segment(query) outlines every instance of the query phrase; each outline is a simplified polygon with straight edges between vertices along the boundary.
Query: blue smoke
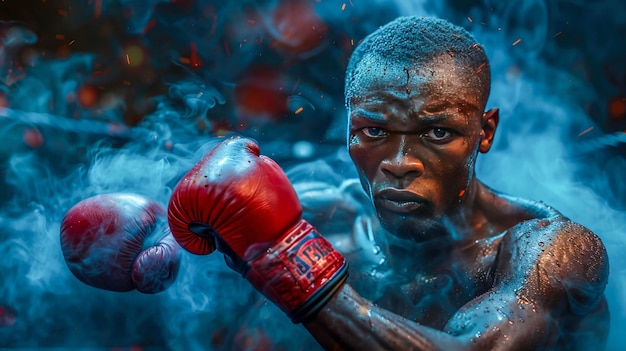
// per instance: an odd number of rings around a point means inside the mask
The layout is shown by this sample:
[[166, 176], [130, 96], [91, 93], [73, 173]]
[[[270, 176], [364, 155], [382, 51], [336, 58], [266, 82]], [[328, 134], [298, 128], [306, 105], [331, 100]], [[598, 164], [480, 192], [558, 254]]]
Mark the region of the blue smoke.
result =
[[[448, 2], [363, 0], [342, 2], [310, 1], [323, 27], [309, 48], [288, 47], [276, 34], [281, 24], [274, 14], [286, 1], [273, 0], [243, 1], [70, 1], [71, 7], [52, 0], [0, 7], [0, 164], [0, 348], [162, 349], [185, 350], [254, 349], [255, 345], [289, 349], [316, 349], [314, 340], [227, 268], [219, 254], [200, 258], [184, 253], [178, 280], [165, 292], [154, 295], [100, 291], [80, 283], [67, 269], [60, 250], [59, 229], [64, 213], [78, 201], [96, 194], [125, 191], [143, 194], [165, 205], [178, 179], [223, 135], [242, 134], [257, 138], [264, 152], [284, 165], [301, 196], [310, 196], [306, 213], [330, 236], [349, 230], [371, 231], [371, 209], [364, 204], [345, 150], [345, 112], [343, 104], [343, 72], [351, 50], [365, 35], [398, 15], [432, 15], [446, 18], [469, 29], [485, 47], [492, 64], [493, 88], [488, 107], [500, 107], [501, 122], [493, 150], [479, 158], [477, 174], [484, 182], [501, 191], [546, 202], [597, 233], [608, 247], [612, 273], [607, 291], [612, 317], [608, 350], [618, 350], [625, 341], [619, 332], [626, 324], [626, 267], [624, 233], [626, 229], [626, 189], [622, 178], [626, 167], [622, 134], [626, 119], [606, 118], [609, 98], [626, 96], [626, 75], [621, 64], [625, 55], [626, 6], [617, 0], [591, 4], [565, 0], [554, 2], [536, 0]], [[251, 84], [253, 94], [266, 94], [262, 105], [250, 104], [241, 88], [259, 71], [272, 72], [262, 88]], [[242, 103], [265, 118], [243, 118], [235, 113]], [[363, 242], [365, 260], [377, 262], [379, 250]], [[29, 8], [42, 8], [46, 21], [36, 24], [30, 18]], [[336, 205], [333, 213], [323, 211], [328, 204], [318, 198], [327, 198]]]

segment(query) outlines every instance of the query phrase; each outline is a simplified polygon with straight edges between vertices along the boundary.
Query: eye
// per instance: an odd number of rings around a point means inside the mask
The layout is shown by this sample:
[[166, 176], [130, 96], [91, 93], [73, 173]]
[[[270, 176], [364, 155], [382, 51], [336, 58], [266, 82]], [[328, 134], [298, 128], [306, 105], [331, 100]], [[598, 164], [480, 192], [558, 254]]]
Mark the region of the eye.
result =
[[445, 129], [441, 128], [432, 128], [427, 132], [423, 134], [423, 136], [434, 141], [443, 141], [449, 138], [452, 134], [451, 132]]
[[370, 138], [380, 138], [385, 136], [388, 134], [383, 129], [375, 127], [367, 127], [361, 129], [362, 133], [366, 136]]

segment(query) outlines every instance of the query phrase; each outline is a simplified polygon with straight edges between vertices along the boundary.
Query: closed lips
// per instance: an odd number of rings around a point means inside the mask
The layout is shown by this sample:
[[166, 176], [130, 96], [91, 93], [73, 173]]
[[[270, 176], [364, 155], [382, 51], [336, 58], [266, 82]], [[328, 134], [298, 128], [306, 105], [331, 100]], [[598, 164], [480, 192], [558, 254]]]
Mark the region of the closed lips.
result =
[[405, 213], [412, 212], [417, 210], [424, 209], [428, 206], [428, 201], [422, 197], [414, 193], [407, 190], [386, 189], [377, 193], [375, 197], [375, 202], [386, 209], [394, 212]]

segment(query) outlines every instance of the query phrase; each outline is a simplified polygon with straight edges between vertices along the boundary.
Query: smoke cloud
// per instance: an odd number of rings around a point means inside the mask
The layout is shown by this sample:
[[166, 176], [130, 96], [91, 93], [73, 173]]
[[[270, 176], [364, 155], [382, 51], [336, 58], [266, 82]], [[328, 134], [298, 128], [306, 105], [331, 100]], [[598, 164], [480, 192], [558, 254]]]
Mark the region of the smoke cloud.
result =
[[[173, 187], [184, 173], [224, 136], [241, 133], [259, 140], [262, 152], [276, 159], [286, 170], [306, 204], [304, 213], [340, 247], [340, 234], [349, 230], [373, 231], [372, 209], [365, 203], [345, 148], [344, 70], [351, 51], [365, 35], [399, 15], [441, 16], [468, 29], [484, 46], [492, 64], [493, 88], [488, 108], [499, 107], [501, 120], [493, 150], [479, 157], [477, 176], [498, 191], [545, 202], [600, 235], [610, 253], [611, 273], [607, 291], [612, 317], [608, 350], [618, 350], [625, 341], [619, 332], [626, 324], [626, 241], [626, 198], [623, 132], [626, 125], [626, 74], [622, 65], [626, 49], [626, 6], [618, 0], [589, 4], [572, 1], [412, 1], [354, 0], [345, 2], [269, 0], [247, 1], [51, 1], [0, 5], [0, 176], [0, 348], [155, 349], [187, 350], [320, 349], [300, 325], [295, 325], [226, 266], [221, 255], [195, 256], [183, 252], [179, 277], [167, 291], [155, 295], [101, 291], [82, 284], [68, 271], [60, 249], [59, 228], [65, 212], [79, 201], [99, 193], [136, 192], [166, 205]], [[365, 239], [362, 252], [351, 253], [370, 263], [380, 260], [379, 249]], [[338, 212], [323, 212], [331, 201]]]

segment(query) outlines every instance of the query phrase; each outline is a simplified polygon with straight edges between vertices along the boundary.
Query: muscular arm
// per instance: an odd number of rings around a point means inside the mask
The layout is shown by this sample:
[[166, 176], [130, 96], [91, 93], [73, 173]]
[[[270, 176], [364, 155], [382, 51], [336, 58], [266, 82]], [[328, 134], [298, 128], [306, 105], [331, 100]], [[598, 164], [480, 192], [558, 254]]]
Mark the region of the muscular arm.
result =
[[554, 220], [533, 220], [511, 229], [503, 239], [496, 263], [495, 279], [492, 289], [466, 304], [449, 320], [443, 331], [420, 325], [376, 306], [361, 297], [347, 283], [305, 327], [328, 350], [343, 349], [482, 350], [487, 349], [498, 350], [536, 349], [566, 345], [568, 349], [579, 347], [573, 338], [582, 325], [601, 325], [593, 335], [600, 346], [606, 337], [606, 315], [603, 293], [608, 274], [608, 264], [605, 250], [598, 237], [585, 228], [561, 218]]

